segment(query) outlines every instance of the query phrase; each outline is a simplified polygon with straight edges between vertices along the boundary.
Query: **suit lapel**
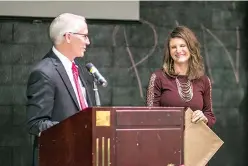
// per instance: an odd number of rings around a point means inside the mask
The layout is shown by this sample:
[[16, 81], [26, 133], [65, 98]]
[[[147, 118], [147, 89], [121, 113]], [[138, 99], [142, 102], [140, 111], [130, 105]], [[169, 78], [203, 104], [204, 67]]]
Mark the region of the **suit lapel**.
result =
[[80, 109], [75, 93], [70, 81], [68, 76], [62, 64], [60, 65], [56, 68], [60, 75], [67, 88], [67, 89], [69, 92], [71, 96], [78, 108], [80, 111]]
[[76, 95], [73, 88], [68, 76], [64, 67], [62, 63], [55, 54], [51, 51], [52, 52], [51, 54], [51, 58], [53, 62], [56, 67], [56, 69], [61, 77], [66, 87], [74, 102], [78, 108], [79, 111], [80, 109], [79, 104], [77, 100]]

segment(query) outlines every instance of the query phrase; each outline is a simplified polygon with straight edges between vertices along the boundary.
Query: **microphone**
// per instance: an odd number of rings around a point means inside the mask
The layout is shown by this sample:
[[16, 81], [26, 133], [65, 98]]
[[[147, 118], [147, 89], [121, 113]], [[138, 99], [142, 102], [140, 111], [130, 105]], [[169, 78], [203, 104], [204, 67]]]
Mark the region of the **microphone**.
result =
[[105, 78], [101, 75], [95, 66], [91, 63], [87, 63], [86, 66], [87, 69], [93, 76], [97, 81], [98, 83], [104, 87], [106, 87], [108, 83], [107, 82]]

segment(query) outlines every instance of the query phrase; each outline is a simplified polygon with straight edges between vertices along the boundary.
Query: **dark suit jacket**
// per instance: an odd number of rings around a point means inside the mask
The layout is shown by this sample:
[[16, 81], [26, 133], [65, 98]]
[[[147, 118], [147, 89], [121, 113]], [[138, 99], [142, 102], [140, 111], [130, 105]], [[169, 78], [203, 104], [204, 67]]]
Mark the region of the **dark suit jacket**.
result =
[[[56, 55], [51, 50], [40, 62], [31, 69], [31, 71], [27, 86], [27, 96], [28, 100], [27, 105], [27, 114], [28, 120], [27, 125], [29, 133], [36, 136], [34, 143], [34, 149], [37, 153], [37, 135], [41, 132], [49, 128], [63, 120], [75, 114], [80, 110], [78, 102], [74, 91], [68, 76], [64, 67], [62, 63]], [[79, 76], [83, 86], [85, 87], [87, 100], [89, 107], [95, 105], [95, 101], [93, 98], [94, 95], [93, 90], [93, 78], [89, 75], [87, 69], [83, 68], [75, 59], [75, 63], [79, 66]]]

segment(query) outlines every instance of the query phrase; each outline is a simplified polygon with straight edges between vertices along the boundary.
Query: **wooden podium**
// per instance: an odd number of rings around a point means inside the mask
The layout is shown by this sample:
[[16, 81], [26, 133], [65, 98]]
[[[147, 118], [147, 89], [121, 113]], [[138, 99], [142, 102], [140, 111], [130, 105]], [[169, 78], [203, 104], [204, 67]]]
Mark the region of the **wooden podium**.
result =
[[184, 125], [184, 114], [185, 108], [147, 107], [92, 107], [85, 111], [81, 111], [56, 125], [42, 132], [39, 138], [39, 166], [178, 166], [183, 163], [183, 141], [184, 135], [183, 131]]

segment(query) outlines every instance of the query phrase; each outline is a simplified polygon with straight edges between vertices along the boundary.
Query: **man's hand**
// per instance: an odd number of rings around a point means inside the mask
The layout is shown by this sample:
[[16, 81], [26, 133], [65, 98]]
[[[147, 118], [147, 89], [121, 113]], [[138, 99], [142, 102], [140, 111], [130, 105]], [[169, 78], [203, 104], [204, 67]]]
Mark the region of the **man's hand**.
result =
[[203, 121], [205, 123], [209, 122], [208, 121], [207, 117], [205, 116], [201, 110], [197, 110], [193, 112], [192, 117], [192, 122], [195, 123], [200, 123], [198, 122]]

